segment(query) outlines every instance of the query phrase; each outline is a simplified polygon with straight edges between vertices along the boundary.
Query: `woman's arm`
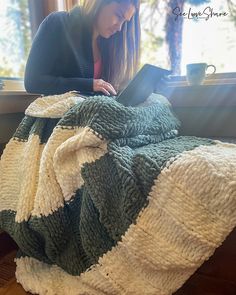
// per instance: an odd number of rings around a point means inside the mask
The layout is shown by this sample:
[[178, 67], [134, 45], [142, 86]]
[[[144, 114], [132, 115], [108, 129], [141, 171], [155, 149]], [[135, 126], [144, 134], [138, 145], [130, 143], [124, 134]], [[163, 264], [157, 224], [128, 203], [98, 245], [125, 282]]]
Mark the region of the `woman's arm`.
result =
[[62, 25], [61, 25], [58, 12], [49, 15], [41, 24], [33, 42], [26, 66], [25, 73], [25, 88], [28, 92], [48, 95], [64, 93], [73, 90], [84, 92], [89, 92], [93, 91], [93, 79], [74, 77], [76, 78], [65, 78], [51, 74], [56, 63], [60, 62], [63, 58], [60, 54], [60, 46], [62, 42]]

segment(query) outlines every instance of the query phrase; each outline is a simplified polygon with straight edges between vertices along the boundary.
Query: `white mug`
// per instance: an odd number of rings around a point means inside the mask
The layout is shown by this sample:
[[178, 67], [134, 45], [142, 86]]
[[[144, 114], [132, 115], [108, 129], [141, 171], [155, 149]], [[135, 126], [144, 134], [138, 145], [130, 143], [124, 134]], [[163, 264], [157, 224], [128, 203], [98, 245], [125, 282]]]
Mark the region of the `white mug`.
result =
[[[209, 76], [215, 73], [216, 71], [216, 67], [213, 65], [209, 65], [205, 63], [191, 63], [193, 64], [188, 64], [186, 65], [187, 73], [187, 80], [190, 86], [191, 85], [198, 85], [202, 84], [206, 76]], [[206, 73], [207, 69], [211, 67], [213, 67], [213, 72], [209, 74]]]

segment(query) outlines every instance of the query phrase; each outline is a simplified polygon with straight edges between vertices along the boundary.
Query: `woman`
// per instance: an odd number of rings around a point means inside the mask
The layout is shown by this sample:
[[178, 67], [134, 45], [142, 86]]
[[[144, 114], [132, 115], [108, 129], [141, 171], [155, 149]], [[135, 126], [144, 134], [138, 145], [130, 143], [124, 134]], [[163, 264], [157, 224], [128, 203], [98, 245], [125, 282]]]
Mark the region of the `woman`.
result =
[[107, 95], [116, 95], [116, 90], [122, 89], [122, 85], [132, 78], [138, 67], [140, 43], [139, 4], [139, 0], [85, 0], [81, 7], [76, 7], [70, 12], [54, 12], [47, 17], [40, 26], [38, 31], [34, 39], [27, 63], [25, 74], [25, 87], [28, 92], [38, 93], [48, 95], [64, 93], [68, 91], [75, 90], [84, 93], [101, 92]]

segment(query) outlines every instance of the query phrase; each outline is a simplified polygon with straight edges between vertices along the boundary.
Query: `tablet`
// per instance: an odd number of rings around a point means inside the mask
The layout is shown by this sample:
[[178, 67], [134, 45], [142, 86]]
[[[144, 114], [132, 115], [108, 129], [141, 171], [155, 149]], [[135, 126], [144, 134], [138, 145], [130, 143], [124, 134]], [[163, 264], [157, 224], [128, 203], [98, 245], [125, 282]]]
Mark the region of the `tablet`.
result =
[[171, 74], [171, 71], [149, 64], [145, 64], [129, 83], [125, 89], [116, 97], [116, 101], [126, 106], [135, 106], [145, 101], [150, 94], [154, 92], [157, 88], [158, 82], [159, 84], [162, 79]]

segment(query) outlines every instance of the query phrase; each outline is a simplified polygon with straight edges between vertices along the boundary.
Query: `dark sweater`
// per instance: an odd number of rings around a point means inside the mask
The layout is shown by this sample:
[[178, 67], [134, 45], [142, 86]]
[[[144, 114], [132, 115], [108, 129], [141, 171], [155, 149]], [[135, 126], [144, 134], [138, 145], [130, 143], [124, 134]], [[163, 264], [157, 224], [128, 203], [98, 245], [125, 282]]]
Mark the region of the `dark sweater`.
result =
[[27, 63], [25, 73], [25, 87], [28, 92], [37, 93], [48, 95], [64, 93], [68, 91], [74, 90], [86, 93], [93, 91], [93, 86], [94, 64], [92, 48], [92, 31], [84, 15], [78, 6], [69, 13], [65, 12], [55, 12], [49, 15], [42, 23], [34, 39]]

